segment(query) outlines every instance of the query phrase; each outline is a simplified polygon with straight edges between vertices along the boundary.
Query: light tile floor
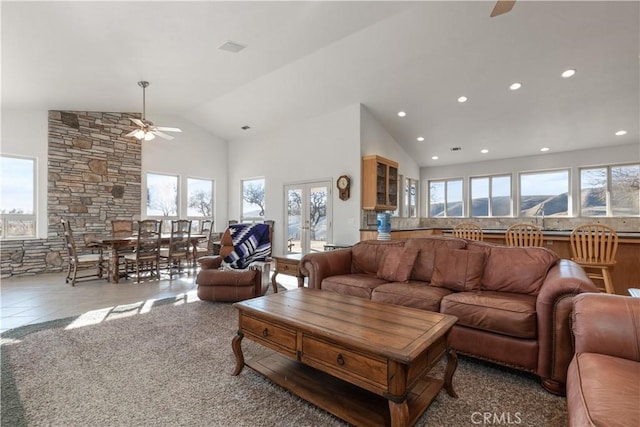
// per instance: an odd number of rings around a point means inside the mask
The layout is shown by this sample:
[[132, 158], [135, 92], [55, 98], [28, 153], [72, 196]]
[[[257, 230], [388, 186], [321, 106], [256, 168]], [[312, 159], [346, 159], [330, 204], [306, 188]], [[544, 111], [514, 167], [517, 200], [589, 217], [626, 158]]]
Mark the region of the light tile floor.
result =
[[[195, 274], [174, 276], [173, 280], [165, 279], [136, 283], [132, 280], [122, 280], [117, 285], [100, 279], [77, 282], [75, 287], [65, 283], [65, 273], [43, 274], [3, 279], [0, 283], [0, 332], [21, 326], [74, 316], [78, 316], [91, 311], [160, 299], [188, 295], [189, 299], [196, 298]], [[295, 277], [282, 275], [278, 275], [278, 282], [286, 288], [292, 288], [298, 286]]]

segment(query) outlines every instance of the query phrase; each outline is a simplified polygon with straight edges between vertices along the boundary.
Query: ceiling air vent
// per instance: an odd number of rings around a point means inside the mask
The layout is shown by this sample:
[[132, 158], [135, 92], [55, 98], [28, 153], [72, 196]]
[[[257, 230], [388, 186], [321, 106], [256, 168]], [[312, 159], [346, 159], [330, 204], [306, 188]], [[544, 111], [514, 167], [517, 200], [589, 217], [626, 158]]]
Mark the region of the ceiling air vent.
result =
[[217, 47], [217, 49], [231, 52], [235, 53], [239, 52], [247, 47], [248, 46], [237, 42], [227, 40], [224, 43]]
[[463, 149], [460, 147], [452, 147], [451, 146], [450, 151], [460, 151]]
[[246, 130], [250, 129], [250, 126], [246, 125], [241, 127], [242, 130]]

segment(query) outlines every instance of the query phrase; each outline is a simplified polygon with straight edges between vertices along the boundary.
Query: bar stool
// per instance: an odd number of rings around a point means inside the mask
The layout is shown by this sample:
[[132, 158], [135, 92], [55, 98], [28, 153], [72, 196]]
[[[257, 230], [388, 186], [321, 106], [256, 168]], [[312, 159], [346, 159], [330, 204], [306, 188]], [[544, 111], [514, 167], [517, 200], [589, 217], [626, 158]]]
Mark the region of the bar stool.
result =
[[453, 229], [452, 233], [454, 237], [462, 238], [470, 240], [483, 241], [483, 231], [479, 224], [472, 222], [462, 222], [455, 225]]
[[616, 256], [618, 244], [618, 237], [617, 233], [613, 228], [600, 224], [587, 224], [576, 227], [570, 235], [570, 243], [572, 255], [572, 260], [584, 268], [590, 278], [604, 281], [604, 290], [608, 293], [615, 294], [615, 289], [610, 274], [610, 270], [616, 263]]

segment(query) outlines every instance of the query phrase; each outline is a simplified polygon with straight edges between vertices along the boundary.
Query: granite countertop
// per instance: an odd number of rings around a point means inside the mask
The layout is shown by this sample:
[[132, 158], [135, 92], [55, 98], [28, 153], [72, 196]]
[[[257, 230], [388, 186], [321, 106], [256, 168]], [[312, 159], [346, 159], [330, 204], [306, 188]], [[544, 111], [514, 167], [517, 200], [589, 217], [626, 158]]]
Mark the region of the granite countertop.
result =
[[[399, 231], [410, 231], [433, 230], [439, 230], [446, 233], [452, 232], [452, 228], [426, 227], [416, 227], [414, 228], [392, 228], [390, 232]], [[543, 235], [548, 236], [567, 237], [571, 234], [572, 230], [543, 230]], [[622, 231], [618, 233], [619, 238], [632, 239], [640, 239], [640, 231], [638, 232]], [[507, 229], [483, 229], [483, 234], [504, 234]], [[364, 228], [359, 231], [377, 231], [377, 228]]]

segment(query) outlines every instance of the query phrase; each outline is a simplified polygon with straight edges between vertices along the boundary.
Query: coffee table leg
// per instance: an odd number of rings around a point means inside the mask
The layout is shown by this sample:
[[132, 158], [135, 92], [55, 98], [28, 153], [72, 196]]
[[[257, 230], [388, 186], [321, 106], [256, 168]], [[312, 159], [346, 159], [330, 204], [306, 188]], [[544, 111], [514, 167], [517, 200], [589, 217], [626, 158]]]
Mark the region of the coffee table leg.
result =
[[234, 371], [232, 375], [235, 376], [239, 375], [242, 370], [244, 366], [244, 357], [242, 351], [241, 345], [241, 341], [244, 336], [242, 332], [238, 331], [237, 335], [232, 339], [232, 346], [233, 352], [236, 358], [236, 366]]
[[389, 400], [389, 407], [391, 423], [391, 427], [407, 426], [409, 418], [409, 411], [406, 399], [399, 403]]
[[273, 274], [272, 279], [271, 278], [273, 288], [273, 292], [276, 293], [278, 292], [277, 287], [276, 277], [278, 274], [277, 268], [276, 270]]
[[458, 364], [458, 359], [457, 354], [454, 349], [449, 348], [447, 352], [447, 364], [445, 370], [444, 383], [444, 387], [447, 392], [451, 397], [458, 398], [457, 393], [453, 390], [452, 379]]

